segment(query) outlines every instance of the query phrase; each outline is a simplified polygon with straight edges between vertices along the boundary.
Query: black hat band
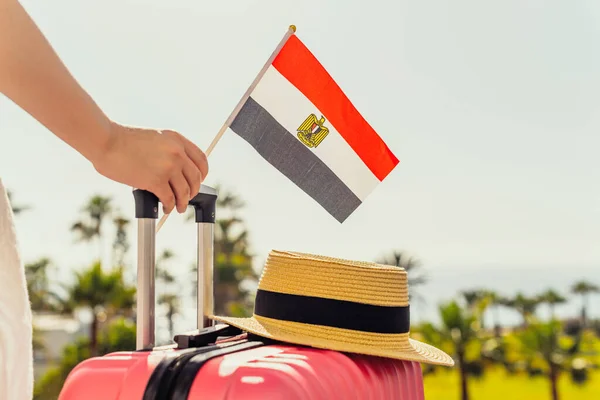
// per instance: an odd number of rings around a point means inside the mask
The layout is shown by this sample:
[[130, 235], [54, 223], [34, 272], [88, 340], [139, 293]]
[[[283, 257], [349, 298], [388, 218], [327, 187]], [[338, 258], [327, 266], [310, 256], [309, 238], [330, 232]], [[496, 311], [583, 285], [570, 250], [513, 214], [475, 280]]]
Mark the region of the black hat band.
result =
[[326, 326], [337, 328], [376, 333], [393, 334], [402, 334], [409, 333], [410, 327], [410, 315], [408, 306], [380, 306], [341, 300], [281, 293], [259, 289], [256, 295], [254, 311], [255, 315], [278, 320]]

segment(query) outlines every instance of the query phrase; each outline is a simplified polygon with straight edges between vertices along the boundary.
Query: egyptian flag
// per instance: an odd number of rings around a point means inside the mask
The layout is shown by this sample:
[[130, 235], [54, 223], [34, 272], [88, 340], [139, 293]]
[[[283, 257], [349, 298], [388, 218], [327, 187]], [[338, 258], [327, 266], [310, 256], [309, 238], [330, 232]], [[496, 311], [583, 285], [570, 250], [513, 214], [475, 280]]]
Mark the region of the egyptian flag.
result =
[[399, 161], [380, 137], [361, 115], [317, 59], [295, 35], [291, 35], [266, 70], [231, 123], [230, 128], [257, 150], [260, 155], [310, 196], [340, 222], [344, 221], [394, 168]]

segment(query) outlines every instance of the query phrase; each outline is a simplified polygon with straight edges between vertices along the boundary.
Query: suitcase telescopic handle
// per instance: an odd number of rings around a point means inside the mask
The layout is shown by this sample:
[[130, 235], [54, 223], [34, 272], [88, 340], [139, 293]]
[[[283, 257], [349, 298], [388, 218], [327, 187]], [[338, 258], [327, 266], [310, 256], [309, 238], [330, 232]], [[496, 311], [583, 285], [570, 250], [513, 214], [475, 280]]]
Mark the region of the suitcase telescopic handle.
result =
[[[135, 215], [138, 222], [137, 290], [137, 311], [136, 350], [151, 350], [155, 345], [155, 287], [156, 237], [155, 226], [158, 215], [159, 200], [153, 193], [136, 188], [133, 192], [135, 203]], [[212, 325], [211, 320], [207, 317], [212, 314], [214, 309], [213, 277], [214, 247], [214, 228], [216, 209], [217, 191], [213, 188], [202, 184], [199, 193], [189, 201], [189, 205], [194, 207], [198, 232], [197, 263], [197, 324], [198, 330]]]

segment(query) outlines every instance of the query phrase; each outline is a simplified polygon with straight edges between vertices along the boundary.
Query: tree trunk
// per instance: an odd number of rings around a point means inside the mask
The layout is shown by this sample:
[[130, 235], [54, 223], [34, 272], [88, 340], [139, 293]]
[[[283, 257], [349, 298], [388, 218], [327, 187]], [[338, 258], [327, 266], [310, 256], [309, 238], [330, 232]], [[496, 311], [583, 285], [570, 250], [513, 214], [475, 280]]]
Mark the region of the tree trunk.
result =
[[170, 308], [168, 314], [168, 322], [170, 337], [172, 340], [174, 337], [174, 320], [173, 322], [174, 316], [174, 312], [172, 308]]
[[230, 302], [235, 301], [239, 298], [239, 288], [237, 282], [223, 282], [215, 286], [214, 299], [214, 303], [215, 313], [222, 315], [228, 313], [228, 306]]
[[557, 372], [556, 367], [552, 362], [550, 366], [550, 371], [549, 375], [551, 387], [552, 400], [559, 400], [558, 390], [557, 385], [558, 376]]
[[90, 328], [90, 352], [92, 357], [96, 356], [97, 354], [97, 347], [98, 325], [98, 319], [95, 310], [93, 310], [92, 313], [92, 320]]
[[582, 326], [584, 329], [587, 328], [587, 296], [584, 294], [582, 294], [582, 309], [581, 314]]
[[522, 328], [525, 329], [527, 329], [529, 326], [529, 321], [528, 316], [529, 318], [529, 313], [526, 311], [521, 311], [522, 316], [523, 320]]
[[464, 352], [459, 352], [458, 354], [458, 358], [461, 380], [461, 399], [464, 400], [469, 400], [468, 383], [467, 379], [468, 380], [465, 362], [464, 356]]
[[495, 335], [498, 339], [501, 335], [501, 330], [500, 319], [498, 313], [498, 307], [494, 305], [493, 309], [494, 323], [494, 327]]

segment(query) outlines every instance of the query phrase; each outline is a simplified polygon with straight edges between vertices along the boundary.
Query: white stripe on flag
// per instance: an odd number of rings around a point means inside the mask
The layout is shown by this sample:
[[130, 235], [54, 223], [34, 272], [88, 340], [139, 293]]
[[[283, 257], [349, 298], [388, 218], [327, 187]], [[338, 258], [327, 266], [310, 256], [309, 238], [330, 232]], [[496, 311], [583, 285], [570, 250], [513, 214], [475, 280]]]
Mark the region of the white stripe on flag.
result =
[[[306, 96], [295, 87], [280, 73], [271, 65], [251, 94], [252, 98], [258, 103], [291, 134], [297, 139], [297, 129], [311, 113], [320, 118], [322, 114]], [[324, 115], [326, 119], [324, 126], [328, 127], [329, 133], [317, 148], [311, 149], [352, 191], [362, 202], [380, 182]]]

